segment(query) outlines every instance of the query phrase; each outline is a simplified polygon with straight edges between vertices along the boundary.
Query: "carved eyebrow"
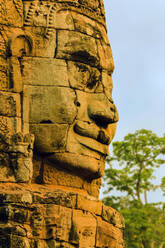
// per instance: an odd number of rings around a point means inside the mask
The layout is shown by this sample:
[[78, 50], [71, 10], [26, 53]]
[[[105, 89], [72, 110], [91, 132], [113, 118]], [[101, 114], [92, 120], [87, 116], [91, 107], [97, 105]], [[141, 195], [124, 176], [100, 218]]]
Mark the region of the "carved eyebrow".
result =
[[71, 57], [74, 61], [76, 61], [80, 62], [94, 66], [96, 66], [98, 63], [97, 58], [94, 56], [93, 56], [86, 51], [82, 50], [84, 51], [79, 50], [81, 51], [77, 51], [72, 54]]

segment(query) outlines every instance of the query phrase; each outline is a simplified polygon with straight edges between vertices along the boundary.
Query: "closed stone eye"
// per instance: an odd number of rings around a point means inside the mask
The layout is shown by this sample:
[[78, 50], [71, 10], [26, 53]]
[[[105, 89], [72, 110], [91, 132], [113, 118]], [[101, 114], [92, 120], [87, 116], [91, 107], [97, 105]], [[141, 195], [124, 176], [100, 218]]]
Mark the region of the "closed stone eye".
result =
[[100, 73], [98, 73], [95, 69], [92, 73], [91, 71], [91, 75], [89, 80], [87, 84], [87, 88], [89, 89], [93, 89], [97, 84], [98, 86], [99, 81], [100, 83], [101, 77]]
[[76, 65], [79, 70], [79, 71], [84, 72], [88, 71], [88, 68], [84, 65], [80, 64], [76, 64]]

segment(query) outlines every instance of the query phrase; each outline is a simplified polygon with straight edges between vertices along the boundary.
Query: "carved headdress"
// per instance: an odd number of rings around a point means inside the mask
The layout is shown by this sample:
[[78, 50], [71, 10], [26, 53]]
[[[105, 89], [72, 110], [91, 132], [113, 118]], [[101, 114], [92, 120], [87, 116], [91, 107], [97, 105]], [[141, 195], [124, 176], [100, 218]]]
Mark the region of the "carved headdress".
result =
[[[105, 18], [104, 5], [102, 0], [66, 0], [68, 1], [52, 0], [48, 1], [38, 0], [27, 1], [23, 0], [25, 17], [25, 24], [29, 24], [30, 21], [33, 15], [40, 15], [44, 10], [45, 18], [49, 15], [50, 22], [51, 24], [51, 18], [53, 18], [53, 15], [55, 11], [59, 9], [66, 10], [71, 10], [79, 13], [83, 13], [84, 15], [103, 23], [105, 23]], [[19, 3], [19, 0], [15, 0], [16, 2], [18, 1]]]

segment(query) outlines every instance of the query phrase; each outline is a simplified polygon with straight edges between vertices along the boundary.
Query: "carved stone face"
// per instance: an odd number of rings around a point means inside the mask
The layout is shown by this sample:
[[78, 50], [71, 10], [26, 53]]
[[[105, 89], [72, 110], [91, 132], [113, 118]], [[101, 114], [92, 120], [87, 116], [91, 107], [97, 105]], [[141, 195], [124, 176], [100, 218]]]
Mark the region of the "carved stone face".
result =
[[[45, 157], [54, 166], [60, 166], [71, 169], [79, 169], [83, 171], [84, 175], [96, 178], [103, 175], [105, 159], [109, 152], [109, 145], [115, 133], [116, 125], [118, 118], [117, 111], [112, 99], [112, 74], [114, 67], [112, 55], [106, 32], [103, 25], [87, 17], [80, 13], [79, 14], [71, 10], [62, 10], [55, 11], [52, 6], [47, 6], [45, 2], [38, 4], [32, 8], [28, 2], [25, 9], [25, 32], [31, 34], [33, 42], [33, 56], [25, 57], [22, 61], [24, 89], [28, 90], [30, 97], [30, 130], [35, 136], [35, 153]], [[31, 7], [33, 11], [33, 16], [29, 19], [28, 14]]]

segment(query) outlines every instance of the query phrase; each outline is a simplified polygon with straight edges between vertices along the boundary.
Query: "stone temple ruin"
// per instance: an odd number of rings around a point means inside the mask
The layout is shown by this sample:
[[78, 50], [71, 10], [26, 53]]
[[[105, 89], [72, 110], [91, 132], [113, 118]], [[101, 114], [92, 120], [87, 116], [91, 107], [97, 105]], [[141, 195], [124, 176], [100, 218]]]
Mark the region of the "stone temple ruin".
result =
[[0, 0], [0, 248], [120, 248], [124, 248], [123, 235], [124, 224], [122, 216], [112, 208], [104, 206], [98, 199], [101, 179], [104, 173], [105, 159], [109, 151], [108, 147], [114, 136], [118, 117], [117, 111], [112, 98], [112, 73], [114, 69], [112, 54], [106, 30], [104, 7], [102, 0]]

